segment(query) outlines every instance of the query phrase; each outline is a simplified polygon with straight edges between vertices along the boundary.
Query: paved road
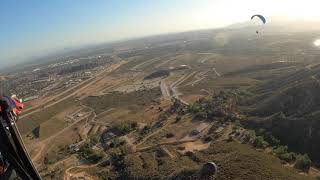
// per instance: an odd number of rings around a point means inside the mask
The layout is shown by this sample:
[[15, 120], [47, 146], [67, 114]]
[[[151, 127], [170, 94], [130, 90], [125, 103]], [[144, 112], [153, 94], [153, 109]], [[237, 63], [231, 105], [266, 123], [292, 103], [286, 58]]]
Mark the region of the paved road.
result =
[[196, 71], [193, 72], [189, 74], [187, 74], [183, 76], [176, 81], [170, 85], [170, 86], [172, 93], [172, 97], [176, 98], [177, 99], [181, 102], [186, 105], [189, 105], [189, 103], [188, 103], [179, 97], [180, 94], [181, 96], [181, 94], [178, 90], [178, 86], [184, 82], [184, 81], [192, 76], [198, 72]]
[[213, 68], [213, 70], [218, 77], [222, 76], [221, 75], [221, 74], [217, 72], [216, 68]]
[[[171, 84], [169, 88], [164, 80], [161, 80], [160, 83], [160, 87], [163, 97], [167, 99], [174, 97], [175, 98], [182, 102], [183, 104], [187, 105], [189, 104], [180, 98], [178, 96], [182, 94], [178, 91], [177, 86], [184, 82], [187, 79], [196, 73], [197, 72], [193, 72], [189, 74], [186, 74], [181, 77], [176, 81]], [[172, 95], [170, 92], [171, 89]]]
[[160, 85], [161, 91], [164, 98], [169, 99], [170, 97], [170, 93], [168, 87], [165, 82], [165, 80], [161, 80]]

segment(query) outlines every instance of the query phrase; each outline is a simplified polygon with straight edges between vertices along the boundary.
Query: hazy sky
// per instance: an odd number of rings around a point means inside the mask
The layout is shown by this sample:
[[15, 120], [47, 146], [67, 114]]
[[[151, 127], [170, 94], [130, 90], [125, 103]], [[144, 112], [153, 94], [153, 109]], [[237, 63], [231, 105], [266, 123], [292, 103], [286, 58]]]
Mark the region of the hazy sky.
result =
[[320, 20], [319, 0], [215, 0], [0, 0], [0, 65], [14, 63], [31, 56], [45, 54], [65, 47], [105, 42], [128, 38], [164, 33], [219, 27], [242, 21], [248, 20], [252, 14], [260, 13], [267, 17], [274, 16], [283, 16], [293, 18], [298, 18], [304, 20]]

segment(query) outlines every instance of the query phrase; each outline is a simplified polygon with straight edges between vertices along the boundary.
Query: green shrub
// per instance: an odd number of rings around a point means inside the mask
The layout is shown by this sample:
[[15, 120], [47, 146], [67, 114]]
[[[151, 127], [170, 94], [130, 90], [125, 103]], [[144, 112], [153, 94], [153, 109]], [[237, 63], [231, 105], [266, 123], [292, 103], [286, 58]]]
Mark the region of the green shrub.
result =
[[111, 149], [112, 148], [116, 148], [125, 144], [126, 144], [126, 141], [123, 140], [118, 138], [115, 138], [115, 140], [114, 138], [110, 144]]
[[283, 154], [288, 153], [288, 147], [286, 146], [278, 146], [278, 147], [273, 150], [273, 151], [277, 157], [278, 157]]
[[117, 126], [117, 131], [118, 129], [121, 133], [126, 134], [132, 131], [132, 129], [129, 124], [119, 124], [121, 125]]
[[288, 147], [286, 146], [278, 146], [277, 148], [273, 149], [273, 152], [278, 158], [287, 162], [292, 162], [296, 160], [296, 156], [297, 156], [296, 154], [292, 152], [288, 152]]
[[266, 130], [261, 128], [256, 131], [257, 136], [263, 136], [265, 134]]
[[255, 131], [251, 131], [253, 130], [249, 131], [249, 134], [248, 135], [250, 139], [254, 141], [256, 139], [256, 135]]
[[180, 121], [181, 120], [181, 116], [179, 115], [177, 115], [176, 118], [176, 123]]
[[90, 146], [92, 146], [96, 145], [99, 141], [99, 140], [98, 136], [92, 136], [89, 138], [90, 142], [89, 141]]
[[240, 127], [242, 126], [239, 120], [236, 120], [235, 122], [235, 126]]
[[266, 142], [262, 136], [257, 136], [254, 142], [254, 146], [258, 148], [265, 148], [269, 146], [268, 142]]
[[308, 172], [311, 165], [311, 161], [308, 155], [306, 154], [302, 155], [298, 155], [296, 159], [296, 162], [294, 166], [296, 168], [302, 170], [306, 172]]
[[296, 157], [296, 154], [292, 152], [288, 153], [286, 153], [279, 155], [279, 159], [283, 160], [287, 162], [291, 162], [295, 161]]
[[200, 111], [201, 109], [200, 105], [198, 104], [200, 103], [195, 103], [189, 106], [189, 111], [192, 113], [196, 113]]
[[166, 138], [171, 138], [175, 136], [173, 133], [167, 133], [166, 136]]
[[207, 143], [213, 140], [213, 138], [212, 137], [207, 135], [206, 137], [205, 135], [204, 142]]
[[233, 142], [234, 140], [230, 135], [227, 140], [227, 142]]
[[125, 168], [124, 161], [124, 156], [119, 154], [113, 153], [111, 153], [111, 162], [115, 170], [116, 171], [120, 173], [123, 173]]
[[102, 155], [97, 152], [93, 150], [89, 147], [87, 146], [83, 146], [85, 147], [80, 148], [79, 154], [80, 158], [85, 160], [91, 163], [96, 163], [100, 160], [102, 159]]
[[244, 138], [243, 141], [245, 143], [251, 143], [255, 141], [256, 137], [255, 131], [250, 130], [250, 131], [245, 132]]
[[279, 140], [272, 135], [271, 132], [265, 132], [263, 136], [264, 136], [264, 138], [270, 145], [274, 146], [278, 146], [280, 144], [280, 140]]
[[280, 140], [279, 140], [275, 137], [273, 136], [271, 132], [269, 132], [264, 129], [261, 128], [257, 130], [256, 131], [257, 136], [263, 136], [264, 140], [268, 142], [271, 146], [276, 146], [280, 145]]
[[235, 126], [232, 127], [233, 132], [235, 133], [240, 127], [235, 125]]
[[145, 126], [144, 127], [140, 132], [140, 136], [141, 134], [142, 136], [148, 134], [151, 130], [151, 126], [147, 125]]
[[54, 164], [56, 161], [52, 159], [48, 159], [46, 156], [44, 159], [44, 164], [47, 165]]
[[137, 124], [136, 122], [122, 122], [122, 123], [115, 125], [114, 128], [115, 129], [121, 133], [123, 135], [127, 134], [134, 130], [135, 128], [136, 130]]
[[196, 119], [203, 120], [207, 119], [207, 115], [206, 112], [197, 112], [194, 117]]

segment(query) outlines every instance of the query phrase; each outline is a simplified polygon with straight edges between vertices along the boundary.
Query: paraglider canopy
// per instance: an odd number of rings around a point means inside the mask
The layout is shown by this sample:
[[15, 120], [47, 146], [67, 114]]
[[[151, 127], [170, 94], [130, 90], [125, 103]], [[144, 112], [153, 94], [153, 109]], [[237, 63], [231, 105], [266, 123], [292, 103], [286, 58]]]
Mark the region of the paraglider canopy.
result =
[[256, 17], [257, 17], [264, 23], [262, 24], [266, 24], [266, 18], [264, 16], [260, 15], [256, 14], [258, 15], [253, 15], [251, 18], [251, 20]]
[[[251, 18], [251, 20], [256, 17], [260, 19], [263, 23], [264, 25], [266, 22], [266, 18], [264, 16], [257, 14], [255, 16], [254, 14]], [[260, 31], [256, 30], [256, 34], [260, 33], [258, 32]]]
[[214, 162], [206, 162], [208, 163], [204, 164], [200, 172], [202, 178], [204, 179], [208, 179], [210, 177], [215, 176], [217, 175], [218, 167]]

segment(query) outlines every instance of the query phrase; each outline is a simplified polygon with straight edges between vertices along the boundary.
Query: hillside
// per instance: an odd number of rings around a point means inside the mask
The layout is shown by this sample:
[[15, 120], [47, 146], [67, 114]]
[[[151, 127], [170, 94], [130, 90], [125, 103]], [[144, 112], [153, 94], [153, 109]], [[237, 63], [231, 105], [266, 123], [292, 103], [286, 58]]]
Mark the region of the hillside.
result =
[[[320, 70], [317, 64], [311, 68], [306, 67], [302, 67], [291, 72], [289, 67], [287, 74], [282, 75], [278, 78], [272, 78], [256, 87], [250, 89], [250, 92], [254, 94], [245, 104], [243, 109], [256, 118], [252, 121], [248, 121], [248, 126], [255, 126], [255, 128], [265, 128], [270, 131], [285, 144], [288, 144], [289, 148], [297, 152], [304, 153], [308, 153], [313, 158], [315, 163], [319, 163], [320, 157], [317, 150], [319, 149], [318, 143], [316, 142], [319, 137], [319, 130], [318, 111], [320, 107], [319, 100], [320, 100], [319, 91], [320, 86], [318, 79]], [[264, 69], [260, 69], [260, 74], [262, 70], [265, 74], [268, 69], [267, 67]], [[277, 70], [273, 67], [273, 71]], [[246, 73], [250, 73], [249, 69]]]

